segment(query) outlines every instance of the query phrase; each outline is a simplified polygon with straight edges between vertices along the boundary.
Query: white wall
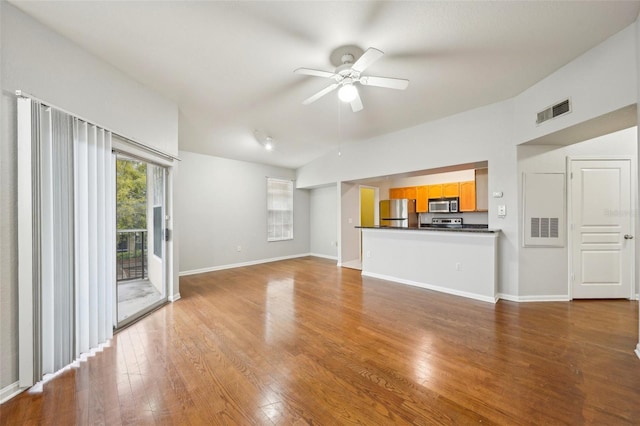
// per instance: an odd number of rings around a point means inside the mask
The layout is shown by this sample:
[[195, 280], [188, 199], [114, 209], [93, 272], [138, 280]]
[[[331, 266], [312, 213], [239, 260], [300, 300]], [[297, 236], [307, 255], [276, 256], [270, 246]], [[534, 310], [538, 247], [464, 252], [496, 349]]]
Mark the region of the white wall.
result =
[[[632, 168], [635, 170], [637, 153], [637, 128], [635, 127], [611, 134], [568, 146], [534, 145], [522, 145], [518, 147], [518, 170], [519, 188], [522, 187], [522, 173], [539, 172], [537, 173], [553, 172], [566, 173], [566, 157], [621, 155], [634, 157]], [[566, 240], [563, 248], [527, 247], [521, 247], [519, 255], [519, 276], [520, 294], [525, 295], [530, 299], [536, 300], [540, 297], [564, 300], [568, 299], [568, 246]], [[519, 193], [519, 222], [523, 220], [522, 202], [523, 194]], [[561, 224], [566, 229], [567, 224], [566, 216]]]
[[336, 185], [330, 185], [322, 187], [316, 188], [310, 190], [310, 251], [314, 255], [337, 259], [338, 249], [337, 244], [338, 240], [337, 221], [337, 194]]
[[355, 183], [343, 182], [340, 185], [341, 195], [339, 207], [341, 212], [340, 219], [340, 238], [339, 263], [342, 264], [360, 260], [360, 229], [354, 228], [360, 224], [360, 185]]
[[391, 187], [419, 186], [454, 182], [475, 181], [475, 169], [467, 169], [469, 170], [464, 170], [449, 172], [430, 174], [420, 176], [401, 178], [391, 179]]
[[[489, 173], [489, 194], [498, 191], [503, 192], [503, 198], [489, 198], [488, 224], [492, 228], [502, 229], [499, 246], [499, 277], [498, 291], [502, 297], [524, 297], [538, 294], [538, 290], [527, 283], [520, 284], [519, 263], [526, 264], [532, 259], [519, 256], [520, 244], [518, 213], [518, 175], [516, 145], [544, 137], [552, 139], [555, 134], [564, 138], [564, 143], [576, 142], [605, 134], [619, 123], [617, 115], [607, 122], [596, 120], [604, 116], [610, 116], [637, 102], [638, 84], [636, 65], [636, 23], [587, 52], [514, 98], [368, 140], [341, 146], [341, 157], [336, 152], [325, 156], [298, 169], [298, 183], [301, 187], [322, 185], [338, 181], [363, 179], [482, 161], [488, 161]], [[570, 96], [574, 112], [536, 126], [535, 121], [537, 112], [565, 98]], [[506, 205], [507, 215], [504, 219], [497, 218], [496, 209], [500, 203]], [[574, 131], [571, 135], [588, 135], [580, 139], [568, 141], [568, 133], [563, 131], [570, 128]]]
[[[635, 48], [636, 58], [636, 69], [637, 93], [636, 91], [637, 99], [637, 103], [640, 104], [640, 24], [638, 18], [636, 21], [636, 44]], [[640, 238], [636, 238], [636, 261], [635, 265], [636, 275], [636, 282], [637, 288], [640, 288]], [[638, 343], [636, 349], [636, 354], [640, 359], [640, 309], [639, 312], [639, 334]], [[640, 215], [636, 215], [636, 230], [640, 230]], [[640, 108], [637, 111], [637, 123], [640, 123]], [[640, 188], [640, 171], [638, 174], [638, 188]], [[639, 158], [637, 164], [640, 164], [640, 149], [638, 149], [638, 154]], [[640, 132], [638, 132], [638, 145], [640, 145]], [[640, 13], [638, 17], [640, 20]]]
[[0, 159], [0, 336], [0, 390], [17, 380], [17, 234], [17, 206], [15, 111], [15, 90], [21, 90], [123, 135], [168, 152], [178, 153], [178, 111], [175, 104], [163, 98], [99, 59], [89, 54], [68, 40], [53, 32], [3, 1], [0, 5], [1, 15], [1, 73], [2, 98]]
[[[334, 153], [325, 156], [298, 169], [298, 185], [302, 187], [316, 186], [339, 181], [352, 181], [414, 171], [419, 171], [460, 164], [488, 161], [489, 173], [489, 192], [502, 191], [505, 198], [490, 200], [488, 219], [489, 227], [502, 229], [499, 246], [500, 257], [499, 293], [517, 294], [517, 252], [518, 248], [517, 221], [516, 149], [512, 142], [512, 131], [511, 127], [512, 107], [510, 100], [491, 105], [368, 140], [342, 146], [341, 157]], [[499, 219], [495, 213], [498, 202], [507, 205], [507, 218]], [[350, 225], [343, 218], [343, 228]], [[346, 243], [343, 230], [342, 245]], [[342, 254], [342, 260], [349, 260]], [[390, 151], [389, 146], [395, 147]]]
[[[593, 119], [637, 102], [636, 41], [636, 24], [633, 24], [580, 56], [522, 93], [514, 99], [514, 144], [518, 144], [539, 138]], [[567, 97], [571, 97], [572, 113], [544, 122], [538, 126], [535, 121], [537, 113]], [[602, 135], [594, 133], [593, 137]]]
[[[274, 259], [308, 254], [310, 250], [309, 237], [309, 190], [297, 188], [294, 193], [294, 239], [289, 241], [267, 242], [266, 177], [295, 179], [294, 170], [181, 151], [180, 180], [176, 189], [175, 207], [181, 233], [179, 242], [180, 258], [180, 273], [184, 274], [214, 270], [232, 266]], [[242, 251], [236, 251], [239, 245]]]

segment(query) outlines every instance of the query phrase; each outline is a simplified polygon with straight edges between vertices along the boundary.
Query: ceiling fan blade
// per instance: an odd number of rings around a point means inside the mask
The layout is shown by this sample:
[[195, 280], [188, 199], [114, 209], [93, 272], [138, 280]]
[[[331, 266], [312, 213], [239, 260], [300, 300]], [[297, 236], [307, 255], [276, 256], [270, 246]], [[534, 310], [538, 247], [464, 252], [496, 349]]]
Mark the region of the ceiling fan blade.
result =
[[310, 97], [303, 101], [303, 105], [307, 105], [315, 101], [325, 95], [336, 89], [339, 85], [338, 83], [333, 83]]
[[368, 67], [383, 56], [384, 54], [383, 52], [377, 49], [371, 47], [366, 50], [358, 60], [352, 65], [352, 69], [358, 72], [362, 72]]
[[294, 69], [294, 73], [299, 74], [315, 76], [327, 78], [331, 78], [335, 76], [335, 73], [319, 70], [304, 68], [299, 68], [295, 70]]
[[399, 90], [403, 90], [407, 88], [410, 80], [402, 79], [385, 77], [367, 76], [363, 76], [365, 77], [360, 77], [359, 81], [362, 85], [373, 86], [395, 89]]
[[362, 110], [363, 109], [363, 105], [359, 94], [360, 93], [356, 92], [356, 96], [354, 99], [350, 104], [353, 112], [357, 112]]

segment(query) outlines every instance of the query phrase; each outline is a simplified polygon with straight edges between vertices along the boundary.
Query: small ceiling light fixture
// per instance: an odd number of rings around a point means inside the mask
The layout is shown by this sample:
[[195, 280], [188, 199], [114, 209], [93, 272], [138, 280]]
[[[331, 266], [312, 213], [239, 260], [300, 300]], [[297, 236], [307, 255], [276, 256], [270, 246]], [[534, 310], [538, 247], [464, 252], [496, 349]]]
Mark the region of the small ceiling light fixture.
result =
[[273, 149], [273, 139], [269, 136], [267, 136], [264, 142], [264, 148], [268, 151], [274, 150]]
[[351, 102], [358, 96], [358, 91], [356, 87], [351, 83], [347, 83], [342, 85], [338, 92], [338, 96], [341, 101], [347, 103]]

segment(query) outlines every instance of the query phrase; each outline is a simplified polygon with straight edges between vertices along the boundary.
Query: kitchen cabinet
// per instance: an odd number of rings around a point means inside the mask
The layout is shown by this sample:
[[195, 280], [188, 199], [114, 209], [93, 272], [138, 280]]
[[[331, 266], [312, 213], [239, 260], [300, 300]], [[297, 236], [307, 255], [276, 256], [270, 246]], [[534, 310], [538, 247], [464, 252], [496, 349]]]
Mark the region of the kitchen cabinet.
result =
[[404, 197], [403, 198], [414, 200], [416, 200], [416, 195], [417, 197], [416, 191], [417, 193], [417, 189], [414, 185], [414, 187], [406, 187], [402, 189], [404, 190], [403, 193]]
[[389, 198], [392, 199], [400, 199], [404, 198], [403, 195], [403, 188], [390, 188], [389, 191]]
[[460, 192], [459, 205], [459, 212], [471, 212], [476, 210], [476, 181], [469, 181], [467, 182], [460, 182], [459, 187]]
[[398, 187], [396, 188], [389, 188], [389, 199], [409, 199], [416, 200], [416, 187]]
[[430, 199], [437, 198], [442, 198], [443, 196], [443, 185], [441, 184], [435, 184], [433, 185], [429, 185], [429, 197]]
[[455, 182], [453, 183], [446, 183], [442, 185], [443, 187], [443, 193], [444, 197], [458, 197], [459, 195], [459, 182]]
[[476, 211], [488, 211], [488, 202], [489, 198], [488, 187], [488, 171], [487, 167], [482, 169], [475, 169], [476, 193]]
[[416, 187], [416, 212], [421, 213], [428, 212], [429, 186], [425, 185]]

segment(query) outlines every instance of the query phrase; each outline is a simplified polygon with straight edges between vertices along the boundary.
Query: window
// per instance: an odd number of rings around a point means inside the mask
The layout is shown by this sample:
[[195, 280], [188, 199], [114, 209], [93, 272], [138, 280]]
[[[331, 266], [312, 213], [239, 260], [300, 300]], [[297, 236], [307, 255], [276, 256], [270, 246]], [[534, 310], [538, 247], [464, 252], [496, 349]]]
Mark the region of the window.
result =
[[289, 240], [293, 239], [293, 181], [273, 178], [267, 178], [267, 241], [276, 241]]

